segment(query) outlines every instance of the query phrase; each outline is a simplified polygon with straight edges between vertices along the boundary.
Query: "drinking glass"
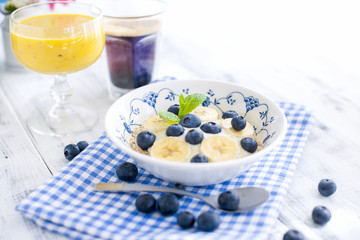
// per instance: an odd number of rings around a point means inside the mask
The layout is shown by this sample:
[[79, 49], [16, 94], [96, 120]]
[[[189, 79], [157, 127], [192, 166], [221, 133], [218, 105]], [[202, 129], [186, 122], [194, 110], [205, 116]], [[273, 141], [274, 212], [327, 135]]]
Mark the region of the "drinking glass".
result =
[[104, 25], [106, 40], [105, 46], [109, 71], [110, 79], [108, 83], [110, 98], [115, 99], [128, 92], [134, 89], [148, 84], [156, 75], [159, 57], [159, 48], [161, 44], [161, 29], [163, 21], [163, 15], [166, 9], [167, 4], [161, 0], [98, 0], [93, 3], [101, 8], [104, 16]]
[[69, 98], [72, 94], [72, 90], [67, 80], [67, 74], [82, 70], [89, 66], [97, 60], [101, 54], [104, 47], [105, 37], [103, 26], [103, 18], [101, 10], [95, 6], [84, 3], [72, 2], [48, 2], [25, 6], [11, 13], [10, 22], [11, 42], [13, 51], [15, 56], [22, 65], [31, 70], [40, 73], [54, 75], [54, 82], [51, 88], [51, 95], [55, 103], [51, 108], [46, 110], [42, 109], [33, 114], [28, 121], [29, 127], [37, 133], [58, 136], [64, 136], [89, 130], [96, 124], [98, 117], [96, 112], [88, 108], [72, 106], [69, 102]]

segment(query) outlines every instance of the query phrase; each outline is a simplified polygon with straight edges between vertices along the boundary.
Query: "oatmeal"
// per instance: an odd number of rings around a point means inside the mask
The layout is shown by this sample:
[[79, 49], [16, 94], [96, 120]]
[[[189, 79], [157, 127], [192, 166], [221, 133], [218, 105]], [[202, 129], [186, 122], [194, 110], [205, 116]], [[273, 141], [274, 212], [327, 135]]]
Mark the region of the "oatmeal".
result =
[[217, 162], [240, 158], [251, 154], [259, 149], [259, 144], [256, 138], [253, 125], [247, 121], [234, 111], [229, 111], [225, 112], [221, 115], [214, 109], [208, 107], [198, 106], [188, 114], [182, 117], [179, 123], [170, 123], [166, 120], [157, 116], [153, 116], [145, 120], [141, 126], [134, 131], [131, 142], [131, 147], [138, 152], [158, 158], [166, 160], [182, 162], [195, 162], [194, 157], [200, 154], [204, 160], [205, 158], [209, 162]]

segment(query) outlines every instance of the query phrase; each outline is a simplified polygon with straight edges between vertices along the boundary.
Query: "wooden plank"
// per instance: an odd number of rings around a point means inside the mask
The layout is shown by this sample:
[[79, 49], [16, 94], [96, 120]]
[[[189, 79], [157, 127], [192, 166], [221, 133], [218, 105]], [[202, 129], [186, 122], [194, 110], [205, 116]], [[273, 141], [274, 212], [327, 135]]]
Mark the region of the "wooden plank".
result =
[[[193, 74], [201, 78], [207, 78], [212, 75], [219, 76], [223, 73], [223, 79], [256, 88], [275, 100], [290, 101], [306, 106], [313, 111], [317, 121], [313, 128], [287, 196], [285, 200], [279, 216], [279, 220], [274, 227], [274, 232], [268, 239], [281, 239], [284, 233], [289, 229], [295, 228], [301, 231], [308, 239], [349, 239], [350, 234], [359, 234], [360, 220], [359, 222], [360, 210], [356, 200], [360, 198], [360, 191], [353, 188], [352, 182], [357, 182], [360, 175], [360, 164], [358, 160], [360, 145], [357, 139], [359, 134], [360, 124], [358, 120], [360, 116], [358, 95], [353, 89], [360, 89], [359, 82], [354, 80], [359, 78], [344, 71], [335, 64], [325, 61], [314, 61], [312, 65], [299, 61], [299, 67], [278, 66], [270, 66], [259, 69], [246, 69], [246, 76], [243, 70], [231, 69], [228, 74], [217, 70], [215, 65], [210, 65], [197, 55], [177, 49], [183, 54], [182, 58], [188, 58], [197, 63], [200, 71], [194, 70]], [[326, 226], [321, 227], [313, 223], [311, 216], [312, 209], [318, 205], [325, 205], [333, 212], [333, 218]], [[332, 178], [338, 183], [338, 193], [329, 198], [321, 197], [317, 190], [317, 185], [321, 178]]]
[[2, 78], [1, 86], [2, 86], [6, 95], [18, 116], [20, 121], [30, 134], [32, 140], [45, 160], [48, 167], [52, 173], [56, 172], [68, 163], [63, 154], [63, 150], [66, 145], [70, 143], [76, 143], [82, 140], [92, 142], [104, 132], [104, 119], [106, 111], [112, 103], [108, 96], [106, 85], [106, 75], [103, 70], [104, 61], [100, 61], [89, 68], [81, 72], [68, 75], [69, 81], [73, 88], [73, 95], [71, 101], [76, 104], [93, 108], [99, 114], [99, 120], [94, 128], [87, 132], [67, 137], [51, 137], [44, 135], [40, 135], [33, 132], [27, 126], [27, 119], [34, 110], [35, 112], [42, 103], [42, 98], [48, 95], [53, 80], [52, 76], [39, 74], [28, 71], [21, 72], [3, 71], [1, 78]]
[[[358, 142], [350, 140], [340, 133], [341, 129], [325, 129], [318, 123], [314, 128], [299, 164], [297, 171], [281, 212], [279, 217], [281, 221], [286, 222], [289, 226], [297, 227], [306, 234], [309, 239], [314, 239], [314, 236], [321, 236], [321, 239], [349, 239], [350, 233], [354, 236], [360, 234], [359, 228], [360, 224], [359, 216], [360, 208], [357, 203], [360, 196], [360, 190], [354, 189], [354, 185], [348, 183], [356, 182], [359, 178], [360, 173], [359, 164], [357, 160], [358, 154], [350, 149], [359, 149], [360, 147]], [[333, 216], [329, 223], [322, 227], [314, 224], [311, 218], [312, 209], [318, 205], [323, 205], [327, 207], [331, 210]], [[317, 188], [318, 183], [323, 178], [332, 178], [337, 184], [338, 188], [336, 193], [332, 196], [328, 197], [324, 197], [319, 194]]]
[[31, 221], [23, 217], [14, 209], [17, 204], [42, 183], [51, 176], [51, 175], [41, 156], [18, 119], [10, 104], [3, 93], [0, 87], [0, 160], [0, 190], [1, 194], [0, 203], [0, 239], [14, 240], [21, 239], [66, 239], [61, 236], [43, 230], [36, 225]]

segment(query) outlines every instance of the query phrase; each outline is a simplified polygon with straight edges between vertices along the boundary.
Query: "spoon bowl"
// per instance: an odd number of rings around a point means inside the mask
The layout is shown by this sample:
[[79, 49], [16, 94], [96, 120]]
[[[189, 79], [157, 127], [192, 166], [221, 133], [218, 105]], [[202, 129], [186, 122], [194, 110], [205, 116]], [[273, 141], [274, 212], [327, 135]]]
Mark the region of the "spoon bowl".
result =
[[176, 194], [185, 195], [203, 200], [205, 202], [214, 208], [226, 212], [237, 213], [246, 212], [253, 209], [267, 201], [269, 197], [269, 192], [262, 188], [256, 187], [247, 187], [232, 189], [231, 191], [235, 193], [239, 196], [240, 201], [237, 209], [233, 211], [225, 210], [220, 208], [218, 202], [218, 196], [220, 195], [204, 196], [200, 195], [174, 188], [141, 184], [117, 183], [99, 183], [95, 185], [94, 190], [104, 192], [155, 192], [172, 193]]

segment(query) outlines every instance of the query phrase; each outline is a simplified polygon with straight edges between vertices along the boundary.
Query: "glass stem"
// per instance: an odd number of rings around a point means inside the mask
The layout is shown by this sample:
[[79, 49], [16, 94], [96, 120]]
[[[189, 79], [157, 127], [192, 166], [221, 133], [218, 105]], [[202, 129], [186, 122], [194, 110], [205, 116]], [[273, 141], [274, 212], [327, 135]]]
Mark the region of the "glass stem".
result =
[[63, 117], [67, 114], [70, 109], [68, 100], [69, 98], [72, 94], [72, 90], [70, 85], [67, 80], [67, 76], [65, 75], [55, 75], [53, 84], [51, 87], [51, 95], [54, 100], [55, 100], [55, 104], [51, 109], [49, 113], [50, 117], [54, 119], [59, 119]]

